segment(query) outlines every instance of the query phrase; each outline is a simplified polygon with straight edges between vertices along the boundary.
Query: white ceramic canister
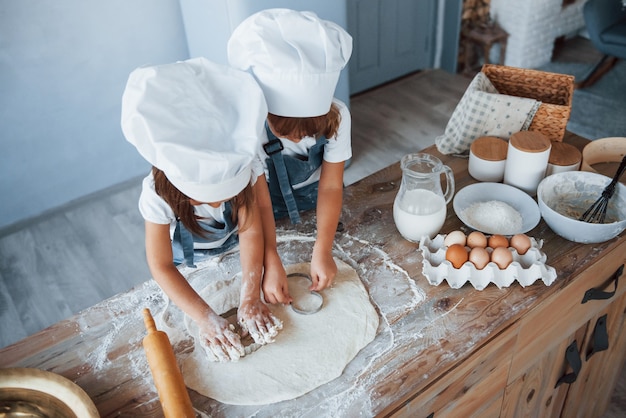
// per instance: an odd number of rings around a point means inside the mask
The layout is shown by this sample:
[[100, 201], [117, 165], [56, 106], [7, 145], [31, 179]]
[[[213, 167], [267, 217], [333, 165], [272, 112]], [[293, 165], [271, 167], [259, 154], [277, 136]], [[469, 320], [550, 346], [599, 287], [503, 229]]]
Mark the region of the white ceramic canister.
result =
[[582, 158], [581, 152], [573, 145], [561, 142], [553, 142], [552, 144], [546, 172], [546, 176], [557, 173], [569, 171], [577, 171], [580, 166]]
[[507, 142], [499, 137], [488, 136], [478, 138], [471, 143], [470, 150], [468, 168], [469, 173], [475, 180], [486, 182], [501, 182], [504, 176], [505, 164], [507, 156]]
[[507, 155], [507, 159], [505, 164], [504, 183], [511, 185], [520, 189], [532, 196], [536, 194], [538, 184], [545, 176], [551, 148], [551, 141], [544, 135], [535, 131], [521, 131], [511, 135], [508, 146]]

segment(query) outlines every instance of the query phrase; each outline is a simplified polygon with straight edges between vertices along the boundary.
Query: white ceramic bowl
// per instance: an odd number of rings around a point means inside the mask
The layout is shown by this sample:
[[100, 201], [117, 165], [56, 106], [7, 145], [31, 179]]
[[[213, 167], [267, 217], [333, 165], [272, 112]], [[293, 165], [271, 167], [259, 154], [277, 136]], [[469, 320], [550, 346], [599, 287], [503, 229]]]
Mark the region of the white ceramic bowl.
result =
[[619, 235], [626, 227], [626, 186], [618, 182], [615, 193], [609, 202], [606, 223], [602, 224], [589, 223], [577, 220], [581, 214], [586, 210], [600, 197], [603, 190], [612, 180], [608, 177], [596, 173], [580, 171], [573, 171], [554, 174], [543, 179], [538, 188], [537, 196], [541, 215], [548, 225], [555, 233], [568, 240], [581, 243], [597, 243], [606, 241]]
[[[492, 234], [512, 235], [527, 232], [534, 228], [539, 222], [541, 218], [537, 203], [525, 192], [512, 186], [501, 183], [486, 182], [482, 182], [466, 186], [457, 192], [453, 201], [453, 207], [456, 214], [463, 223], [471, 228], [485, 233]], [[522, 217], [522, 225], [520, 229], [512, 231], [508, 230], [502, 230], [500, 226], [495, 224], [487, 225], [479, 225], [475, 223], [464, 214], [465, 210], [473, 204], [488, 201], [500, 201], [505, 203], [517, 210]]]

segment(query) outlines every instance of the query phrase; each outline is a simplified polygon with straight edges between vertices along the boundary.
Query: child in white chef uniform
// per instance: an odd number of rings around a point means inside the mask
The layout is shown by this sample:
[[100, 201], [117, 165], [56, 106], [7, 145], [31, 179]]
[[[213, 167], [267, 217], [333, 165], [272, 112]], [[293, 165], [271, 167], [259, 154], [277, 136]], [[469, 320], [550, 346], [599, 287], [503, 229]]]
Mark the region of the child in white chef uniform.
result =
[[[232, 66], [252, 73], [263, 90], [269, 110], [266, 127], [267, 138], [260, 153], [265, 165], [275, 219], [289, 216], [293, 223], [300, 222], [299, 211], [316, 208], [317, 222], [317, 236], [312, 255], [310, 272], [313, 283], [309, 289], [318, 291], [331, 286], [337, 272], [337, 267], [332, 255], [332, 247], [342, 207], [344, 163], [351, 158], [351, 118], [347, 105], [333, 97], [340, 73], [349, 60], [352, 50], [352, 37], [337, 24], [319, 18], [316, 14], [285, 9], [268, 9], [250, 16], [235, 29], [228, 43], [228, 58]], [[265, 275], [263, 289], [266, 300], [272, 302], [284, 302], [288, 297], [286, 275]], [[275, 231], [266, 229], [266, 243], [275, 238]], [[273, 224], [264, 220], [264, 226]]]
[[259, 345], [272, 342], [282, 324], [261, 300], [261, 286], [265, 254], [258, 195], [264, 196], [268, 193], [263, 168], [257, 154], [267, 109], [263, 94], [255, 80], [247, 73], [199, 58], [165, 65], [139, 68], [130, 74], [122, 99], [122, 129], [126, 138], [153, 167], [150, 173], [144, 180], [138, 207], [145, 220], [147, 261], [154, 278], [169, 298], [197, 323], [204, 348], [211, 359], [221, 361], [236, 360], [245, 354], [239, 335], [231, 330], [227, 321], [221, 317], [196, 293], [175, 265], [184, 261], [191, 266], [202, 255], [224, 252], [239, 242], [242, 273], [242, 284], [238, 320]]

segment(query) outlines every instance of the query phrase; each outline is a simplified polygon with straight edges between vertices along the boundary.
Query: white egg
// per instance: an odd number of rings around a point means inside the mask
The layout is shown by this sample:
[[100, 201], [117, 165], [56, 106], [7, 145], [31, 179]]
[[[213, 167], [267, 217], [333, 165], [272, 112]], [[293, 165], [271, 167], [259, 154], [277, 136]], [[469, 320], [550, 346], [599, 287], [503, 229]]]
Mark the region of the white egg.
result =
[[459, 230], [455, 230], [447, 234], [444, 239], [444, 244], [447, 248], [448, 247], [454, 244], [459, 244], [463, 246], [467, 245], [466, 244], [466, 236], [463, 232]]

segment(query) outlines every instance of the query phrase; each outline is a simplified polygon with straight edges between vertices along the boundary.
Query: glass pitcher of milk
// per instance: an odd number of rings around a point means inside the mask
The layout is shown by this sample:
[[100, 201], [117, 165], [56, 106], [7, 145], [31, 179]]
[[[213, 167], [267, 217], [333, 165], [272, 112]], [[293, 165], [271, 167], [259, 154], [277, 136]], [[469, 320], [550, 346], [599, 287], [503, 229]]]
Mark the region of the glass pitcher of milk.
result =
[[[394, 201], [393, 210], [394, 222], [401, 235], [406, 239], [413, 242], [419, 242], [422, 236], [426, 235], [432, 238], [439, 232], [446, 218], [446, 206], [452, 198], [455, 188], [454, 178], [452, 170], [437, 158], [429, 154], [423, 153], [406, 154], [401, 160], [402, 179], [399, 191]], [[442, 188], [442, 178], [445, 178], [445, 193]]]

